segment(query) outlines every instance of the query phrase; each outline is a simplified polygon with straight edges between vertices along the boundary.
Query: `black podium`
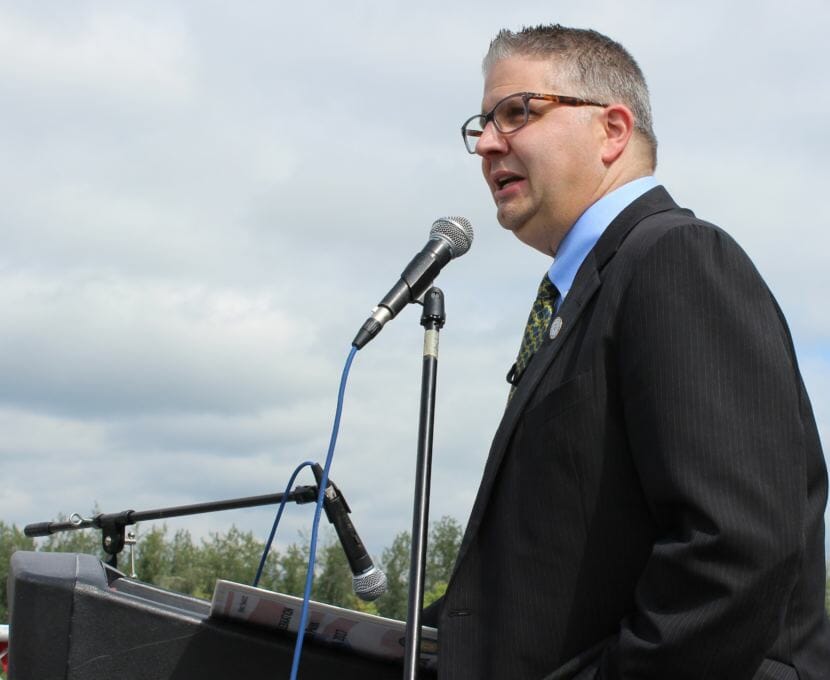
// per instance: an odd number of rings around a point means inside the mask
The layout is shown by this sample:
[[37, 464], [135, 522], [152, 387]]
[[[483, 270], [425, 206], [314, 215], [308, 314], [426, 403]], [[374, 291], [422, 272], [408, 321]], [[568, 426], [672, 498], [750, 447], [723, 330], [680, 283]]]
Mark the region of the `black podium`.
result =
[[[8, 586], [10, 610], [9, 680], [229, 680], [276, 680], [289, 677], [295, 637], [291, 634], [209, 617], [210, 603], [130, 579], [91, 556], [82, 554], [25, 552], [13, 554]], [[404, 668], [400, 665], [313, 643], [305, 643], [299, 676], [305, 680], [334, 677], [339, 680], [400, 679]], [[422, 670], [421, 676], [434, 679], [434, 674]]]

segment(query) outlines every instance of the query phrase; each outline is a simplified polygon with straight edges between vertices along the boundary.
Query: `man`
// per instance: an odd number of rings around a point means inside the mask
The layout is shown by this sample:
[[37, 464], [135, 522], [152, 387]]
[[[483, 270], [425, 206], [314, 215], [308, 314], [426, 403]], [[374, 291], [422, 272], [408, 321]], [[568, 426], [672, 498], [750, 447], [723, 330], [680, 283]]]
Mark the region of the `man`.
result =
[[478, 154], [502, 224], [526, 244], [555, 258], [532, 311], [517, 362], [508, 376], [514, 387], [493, 443], [452, 578], [439, 610], [440, 678], [723, 680], [777, 679], [826, 680], [830, 677], [830, 629], [823, 606], [825, 579], [823, 514], [827, 498], [827, 475], [816, 427], [782, 313], [748, 258], [726, 233], [679, 208], [652, 176], [657, 158], [647, 90], [640, 68], [620, 45], [593, 31], [547, 26], [498, 34], [486, 58], [482, 110], [462, 128], [468, 150]]

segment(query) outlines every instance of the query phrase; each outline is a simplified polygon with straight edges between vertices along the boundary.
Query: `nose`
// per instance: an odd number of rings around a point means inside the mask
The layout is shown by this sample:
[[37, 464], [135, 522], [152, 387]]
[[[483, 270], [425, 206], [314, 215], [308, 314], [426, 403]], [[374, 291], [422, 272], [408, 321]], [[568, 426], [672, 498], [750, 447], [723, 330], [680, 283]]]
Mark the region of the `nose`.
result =
[[508, 146], [506, 138], [502, 133], [500, 133], [493, 122], [489, 120], [484, 127], [475, 147], [476, 154], [485, 157], [497, 153], [506, 153]]

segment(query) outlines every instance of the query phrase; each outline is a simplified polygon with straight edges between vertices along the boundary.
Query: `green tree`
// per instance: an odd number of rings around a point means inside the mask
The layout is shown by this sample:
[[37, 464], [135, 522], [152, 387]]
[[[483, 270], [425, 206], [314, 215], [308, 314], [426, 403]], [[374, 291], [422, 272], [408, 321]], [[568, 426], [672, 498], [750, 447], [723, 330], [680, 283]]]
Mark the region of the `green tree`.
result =
[[424, 607], [429, 606], [444, 595], [446, 591], [448, 583], [445, 581], [435, 581], [429, 590], [425, 590], [423, 601]]
[[826, 569], [827, 575], [825, 594], [825, 606], [829, 616], [830, 614], [830, 564], [828, 564]]
[[405, 619], [407, 614], [408, 584], [411, 540], [409, 532], [400, 532], [395, 537], [391, 545], [383, 550], [380, 563], [387, 577], [387, 592], [377, 600], [376, 604], [379, 614], [385, 617], [401, 620]]
[[[431, 524], [427, 545], [427, 554], [424, 584], [424, 606], [428, 606], [444, 594], [458, 553], [463, 533], [461, 525], [451, 517], [445, 516]], [[376, 602], [378, 612], [386, 617], [404, 620], [407, 614], [411, 543], [409, 532], [400, 532], [394, 539], [392, 545], [382, 552], [381, 565], [387, 576], [387, 592]]]
[[[152, 527], [148, 532], [141, 532], [139, 526], [134, 530], [138, 540], [135, 547], [136, 556], [135, 565], [136, 573], [141, 580], [159, 585], [162, 578], [169, 574], [174, 573], [171, 569], [171, 550], [166, 538], [166, 525]], [[128, 550], [123, 554], [125, 560], [129, 559]]]
[[176, 531], [171, 542], [168, 546], [167, 572], [159, 578], [157, 585], [170, 590], [193, 595], [198, 588], [200, 571], [199, 560], [200, 554], [199, 547], [195, 545], [189, 531], [181, 529]]
[[35, 543], [33, 539], [25, 536], [24, 532], [13, 525], [9, 526], [0, 520], [0, 623], [7, 623], [9, 619], [7, 592], [6, 584], [8, 579], [11, 555], [18, 550], [35, 550]]
[[278, 562], [279, 568], [274, 590], [299, 597], [303, 595], [306, 577], [309, 552], [309, 542], [305, 541], [299, 545], [295, 544], [289, 545]]
[[[86, 528], [52, 534], [41, 541], [38, 549], [47, 552], [70, 552], [94, 555], [105, 561], [109, 557], [104, 551], [102, 545], [102, 535], [100, 529], [92, 528]], [[67, 520], [64, 516], [59, 516], [58, 521], [62, 522]]]
[[[233, 527], [224, 533], [214, 533], [196, 545], [188, 531], [178, 530], [171, 539], [165, 524], [142, 531], [136, 526], [135, 567], [139, 579], [176, 592], [209, 599], [212, 595], [217, 577], [241, 583], [253, 583], [264, 545], [251, 534]], [[342, 549], [332, 531], [323, 536], [318, 552], [313, 597], [319, 601], [399, 619], [406, 618], [410, 552], [409, 532], [400, 532], [383, 552], [379, 564], [386, 574], [388, 582], [387, 593], [374, 603], [367, 603], [357, 598], [352, 589], [352, 576]], [[87, 553], [106, 558], [100, 545], [100, 530], [88, 529], [54, 534], [42, 541], [40, 547], [15, 527], [0, 523], [0, 583], [4, 582], [8, 571], [10, 554], [18, 548]], [[428, 605], [443, 594], [457, 553], [462, 531], [460, 526], [453, 518], [443, 517], [431, 526], [428, 547], [424, 602]], [[298, 596], [303, 594], [309, 553], [309, 537], [301, 535], [301, 540], [288, 546], [279, 554], [273, 551], [266, 561], [259, 585], [264, 588]], [[8, 617], [5, 589], [0, 588], [0, 621]], [[118, 556], [122, 571], [129, 571], [129, 547]], [[830, 603], [830, 584], [827, 597]]]
[[249, 584], [253, 582], [264, 545], [255, 539], [252, 532], [242, 532], [233, 525], [226, 534], [211, 533], [209, 539], [203, 539], [198, 561], [199, 565], [195, 596], [208, 599], [212, 596], [216, 580], [220, 578], [238, 583]]
[[[426, 590], [433, 592], [433, 596], [437, 599], [434, 593], [440, 590], [442, 595], [451, 575], [460, 546], [463, 533], [461, 525], [450, 516], [445, 516], [431, 525], [428, 544], [425, 582]], [[443, 590], [437, 586], [443, 582]]]
[[352, 574], [345, 554], [338, 540], [329, 536], [317, 553], [315, 575], [312, 595], [313, 599], [337, 606], [354, 609], [357, 605], [358, 599], [353, 591], [352, 582]]

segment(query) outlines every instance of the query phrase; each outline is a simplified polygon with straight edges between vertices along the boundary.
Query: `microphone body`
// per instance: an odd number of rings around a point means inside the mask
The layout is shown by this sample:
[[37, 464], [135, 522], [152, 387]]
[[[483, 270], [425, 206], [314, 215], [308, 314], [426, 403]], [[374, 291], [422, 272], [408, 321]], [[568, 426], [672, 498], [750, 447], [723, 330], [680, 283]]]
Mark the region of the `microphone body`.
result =
[[[387, 581], [385, 573], [374, 565], [349, 516], [350, 509], [344, 497], [335, 484], [330, 479], [324, 493], [324, 507], [328, 520], [333, 526], [346, 556], [353, 578], [353, 588], [356, 595], [364, 601], [374, 601], [386, 591]], [[322, 470], [316, 464], [313, 470], [319, 484], [322, 479]]]
[[449, 217], [436, 220], [431, 229], [429, 241], [404, 269], [398, 281], [373, 310], [371, 315], [364, 323], [353, 340], [352, 346], [360, 349], [379, 333], [383, 326], [394, 317], [408, 304], [415, 301], [427, 290], [443, 267], [452, 259], [466, 253], [473, 241], [473, 231], [470, 222], [462, 217]]

